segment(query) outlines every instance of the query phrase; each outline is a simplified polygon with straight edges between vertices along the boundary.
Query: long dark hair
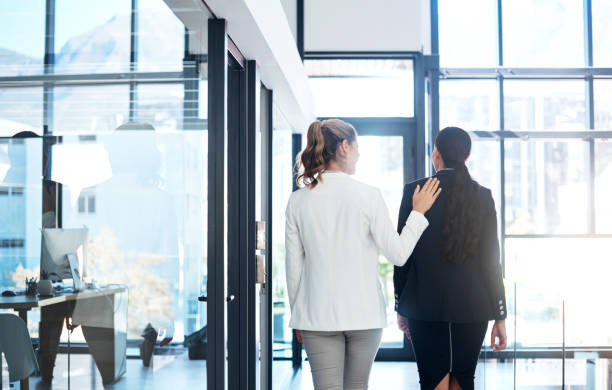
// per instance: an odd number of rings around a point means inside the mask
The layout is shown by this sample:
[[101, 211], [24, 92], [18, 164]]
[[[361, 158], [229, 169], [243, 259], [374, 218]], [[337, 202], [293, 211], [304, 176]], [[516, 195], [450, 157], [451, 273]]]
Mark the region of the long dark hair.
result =
[[321, 179], [320, 175], [327, 167], [328, 163], [336, 158], [336, 153], [339, 145], [346, 139], [351, 145], [358, 135], [354, 127], [348, 123], [338, 119], [330, 119], [322, 121], [315, 121], [309, 127], [307, 133], [307, 145], [297, 158], [298, 172], [297, 182], [299, 186], [309, 186], [313, 189]]
[[461, 264], [477, 259], [480, 239], [480, 227], [481, 219], [479, 199], [479, 184], [472, 179], [465, 163], [471, 152], [471, 138], [467, 132], [457, 127], [445, 127], [438, 135], [435, 142], [435, 146], [440, 153], [446, 167], [454, 169], [454, 184], [452, 190], [448, 192], [447, 208], [442, 232], [443, 236], [442, 252], [447, 261]]

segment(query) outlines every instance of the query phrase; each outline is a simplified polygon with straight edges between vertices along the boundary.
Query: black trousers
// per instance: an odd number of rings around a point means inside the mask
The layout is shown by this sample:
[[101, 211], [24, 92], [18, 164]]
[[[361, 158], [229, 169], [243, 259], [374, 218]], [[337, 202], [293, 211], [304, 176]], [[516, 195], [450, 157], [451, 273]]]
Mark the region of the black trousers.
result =
[[421, 389], [426, 390], [434, 389], [449, 372], [454, 376], [463, 390], [474, 390], [474, 375], [479, 355], [487, 329], [488, 322], [470, 323], [456, 323], [425, 321], [409, 319], [409, 329], [418, 367]]

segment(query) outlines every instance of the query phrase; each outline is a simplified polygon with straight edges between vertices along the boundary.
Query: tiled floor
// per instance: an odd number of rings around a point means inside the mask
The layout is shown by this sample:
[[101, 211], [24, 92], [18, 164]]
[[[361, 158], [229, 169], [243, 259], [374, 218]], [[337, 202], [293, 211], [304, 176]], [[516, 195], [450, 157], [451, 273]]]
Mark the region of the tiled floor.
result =
[[[89, 355], [71, 355], [70, 389], [79, 390], [117, 390], [136, 389], [159, 390], [206, 389], [206, 361], [189, 361], [186, 354], [176, 356], [155, 356], [152, 368], [143, 367], [140, 360], [130, 358], [127, 362], [127, 374], [113, 385], [104, 387], [94, 363]], [[479, 364], [476, 376], [476, 390], [488, 389], [562, 390], [562, 368], [560, 360], [541, 360], [518, 360], [516, 366], [516, 388], [514, 378], [515, 365], [511, 362], [489, 361]], [[566, 390], [612, 390], [612, 365], [603, 359], [590, 364], [585, 360], [571, 360], [566, 363]], [[419, 390], [418, 377], [415, 363], [392, 362], [376, 362], [373, 367], [370, 382], [370, 389], [377, 390], [399, 389], [406, 390]], [[275, 361], [273, 368], [273, 390], [313, 390], [309, 366], [306, 361], [302, 369], [294, 372], [289, 361]], [[68, 390], [67, 355], [58, 355], [55, 377], [51, 387], [43, 385], [38, 378], [30, 378], [30, 388], [36, 390]], [[3, 389], [9, 389], [6, 366], [3, 371]], [[19, 385], [15, 384], [14, 389], [18, 389]]]

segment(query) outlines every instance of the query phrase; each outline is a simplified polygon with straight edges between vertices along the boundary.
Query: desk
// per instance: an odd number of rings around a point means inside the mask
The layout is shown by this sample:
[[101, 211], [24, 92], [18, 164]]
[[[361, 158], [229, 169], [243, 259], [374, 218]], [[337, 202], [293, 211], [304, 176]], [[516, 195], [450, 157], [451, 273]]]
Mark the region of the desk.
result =
[[[60, 338], [65, 317], [72, 317], [75, 325], [81, 325], [84, 337], [102, 378], [104, 384], [113, 383], [126, 372], [127, 312], [127, 289], [123, 286], [108, 286], [95, 289], [89, 289], [74, 293], [59, 293], [52, 297], [35, 297], [20, 295], [13, 297], [0, 297], [0, 309], [12, 309], [18, 312], [20, 317], [27, 323], [27, 311], [39, 307], [41, 311], [41, 321], [39, 325], [40, 346], [39, 363], [43, 381], [51, 383]], [[21, 389], [28, 389], [29, 385], [27, 379], [21, 382]]]

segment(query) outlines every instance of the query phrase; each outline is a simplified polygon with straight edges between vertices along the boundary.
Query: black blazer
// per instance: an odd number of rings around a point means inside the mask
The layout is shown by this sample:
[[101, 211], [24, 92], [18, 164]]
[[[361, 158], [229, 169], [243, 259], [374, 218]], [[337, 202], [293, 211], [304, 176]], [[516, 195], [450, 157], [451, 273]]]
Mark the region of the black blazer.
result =
[[[421, 320], [467, 323], [506, 319], [507, 309], [500, 261], [499, 244], [497, 236], [497, 220], [494, 201], [489, 189], [481, 187], [479, 194], [483, 218], [480, 230], [481, 237], [479, 258], [464, 264], [457, 264], [445, 260], [441, 252], [442, 230], [448, 196], [452, 192], [454, 170], [442, 170], [436, 174], [442, 189], [441, 195], [426, 215], [430, 225], [424, 232], [407, 262], [403, 267], [394, 267], [395, 310], [405, 317]], [[412, 196], [417, 184], [423, 185], [427, 178], [405, 185], [398, 221], [398, 232], [403, 228], [412, 209]]]

